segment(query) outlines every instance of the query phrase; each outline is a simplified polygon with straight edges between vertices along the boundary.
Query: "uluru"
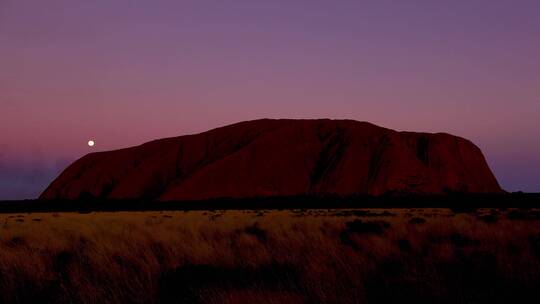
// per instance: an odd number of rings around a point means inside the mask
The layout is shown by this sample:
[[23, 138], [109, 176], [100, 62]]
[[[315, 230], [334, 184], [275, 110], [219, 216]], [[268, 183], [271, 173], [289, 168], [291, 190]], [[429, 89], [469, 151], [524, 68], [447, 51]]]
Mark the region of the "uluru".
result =
[[332, 195], [341, 196], [399, 194], [488, 193], [502, 192], [480, 149], [469, 140], [444, 133], [428, 133], [400, 132], [359, 121], [322, 119], [316, 120], [263, 119], [238, 123], [197, 134], [157, 140], [133, 147], [107, 152], [91, 153], [79, 159], [62, 172], [42, 194], [41, 199], [75, 199], [86, 197], [113, 199], [197, 200], [217, 198], [244, 198], [311, 195], [315, 196]]

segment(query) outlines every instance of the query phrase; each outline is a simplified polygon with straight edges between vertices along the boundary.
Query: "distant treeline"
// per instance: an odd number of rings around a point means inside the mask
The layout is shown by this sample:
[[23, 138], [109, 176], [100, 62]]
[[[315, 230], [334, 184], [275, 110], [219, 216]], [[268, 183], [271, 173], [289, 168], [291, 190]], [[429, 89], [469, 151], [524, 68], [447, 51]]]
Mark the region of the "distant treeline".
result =
[[54, 212], [78, 212], [82, 213], [97, 211], [121, 211], [200, 210], [238, 210], [247, 209], [251, 210], [264, 209], [335, 209], [358, 208], [448, 208], [465, 211], [480, 208], [540, 208], [540, 193], [523, 193], [490, 194], [455, 194], [432, 196], [425, 195], [399, 196], [382, 196], [378, 197], [366, 196], [343, 197], [327, 196], [262, 197], [258, 198], [240, 199], [223, 198], [195, 201], [161, 201], [140, 199], [136, 200], [117, 200], [95, 199], [67, 200], [38, 200], [0, 201], [0, 213]]

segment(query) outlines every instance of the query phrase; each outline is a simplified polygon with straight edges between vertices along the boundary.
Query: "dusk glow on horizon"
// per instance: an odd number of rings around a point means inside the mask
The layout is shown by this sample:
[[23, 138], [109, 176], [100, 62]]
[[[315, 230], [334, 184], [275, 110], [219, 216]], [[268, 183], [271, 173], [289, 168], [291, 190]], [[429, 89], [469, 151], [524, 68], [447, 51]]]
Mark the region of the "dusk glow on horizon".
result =
[[245, 0], [220, 2], [201, 0], [176, 1], [78, 0], [26, 1], [2, 0], [0, 9], [0, 200], [34, 198], [71, 162], [90, 152], [118, 149], [156, 139], [201, 132], [231, 123], [262, 118], [327, 118], [366, 121], [399, 131], [446, 132], [469, 139], [481, 148], [501, 186], [508, 191], [540, 192], [540, 4], [537, 0], [415, 1], [261, 1]]

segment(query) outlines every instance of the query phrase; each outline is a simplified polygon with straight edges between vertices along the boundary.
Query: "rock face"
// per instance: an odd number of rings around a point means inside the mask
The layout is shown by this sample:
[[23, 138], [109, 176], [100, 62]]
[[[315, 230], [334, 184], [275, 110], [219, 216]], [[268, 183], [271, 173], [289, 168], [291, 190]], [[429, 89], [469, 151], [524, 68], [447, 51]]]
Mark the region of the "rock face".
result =
[[270, 120], [266, 119], [239, 123], [198, 134], [158, 140], [134, 147], [113, 151], [88, 154], [69, 166], [41, 195], [41, 199], [75, 199], [87, 196], [114, 199], [131, 199], [138, 198], [168, 200], [194, 200], [225, 197], [230, 198], [307, 195], [336, 195], [347, 196], [360, 194], [381, 195], [386, 193], [439, 194], [450, 192], [483, 193], [503, 192], [478, 147], [468, 140], [443, 133], [431, 134], [425, 133], [397, 132], [367, 123], [348, 120]]

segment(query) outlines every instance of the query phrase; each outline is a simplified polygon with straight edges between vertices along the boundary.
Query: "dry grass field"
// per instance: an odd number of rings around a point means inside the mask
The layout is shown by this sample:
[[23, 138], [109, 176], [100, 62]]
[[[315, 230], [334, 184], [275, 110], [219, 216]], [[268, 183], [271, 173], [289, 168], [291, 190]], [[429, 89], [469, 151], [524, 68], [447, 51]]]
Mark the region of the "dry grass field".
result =
[[190, 303], [384, 303], [390, 302], [449, 303], [538, 302], [540, 281], [540, 211], [532, 209], [481, 209], [466, 213], [456, 213], [448, 209], [384, 209], [263, 211], [175, 211], [63, 213], [0, 214], [0, 303], [50, 302], [71, 303], [108, 303], [112, 302], [145, 303], [163, 302]]

